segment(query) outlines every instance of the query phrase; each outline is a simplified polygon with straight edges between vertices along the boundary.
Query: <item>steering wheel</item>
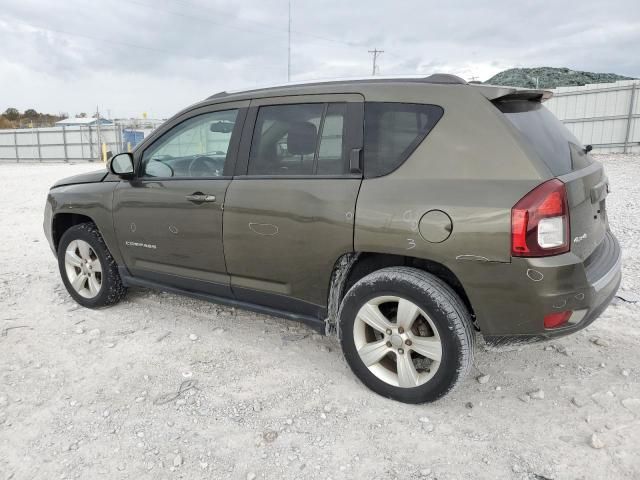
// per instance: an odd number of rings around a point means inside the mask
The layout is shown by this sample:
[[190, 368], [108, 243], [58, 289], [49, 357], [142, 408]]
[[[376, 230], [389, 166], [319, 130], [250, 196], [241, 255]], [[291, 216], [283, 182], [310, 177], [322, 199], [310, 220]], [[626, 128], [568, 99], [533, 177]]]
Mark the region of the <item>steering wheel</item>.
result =
[[194, 177], [198, 177], [221, 176], [224, 166], [224, 160], [220, 159], [217, 159], [205, 156], [198, 156], [191, 161], [188, 167], [188, 175]]

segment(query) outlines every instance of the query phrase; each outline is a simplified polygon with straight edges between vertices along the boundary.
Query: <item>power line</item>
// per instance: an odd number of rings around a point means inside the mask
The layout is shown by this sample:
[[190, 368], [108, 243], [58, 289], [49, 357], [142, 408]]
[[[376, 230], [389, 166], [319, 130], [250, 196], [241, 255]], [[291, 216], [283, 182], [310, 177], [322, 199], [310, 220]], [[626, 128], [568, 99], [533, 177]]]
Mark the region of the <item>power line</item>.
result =
[[[211, 9], [204, 9], [215, 14], [215, 18], [199, 13], [197, 16], [192, 14], [184, 13], [180, 11], [170, 10], [153, 5], [133, 0], [127, 0], [127, 3], [136, 5], [173, 15], [209, 24], [215, 24], [225, 28], [246, 32], [284, 36], [289, 34], [288, 30], [280, 29], [261, 22], [248, 22], [260, 28], [261, 30], [254, 29], [243, 26], [233, 25], [228, 22], [222, 22], [217, 19], [226, 17], [223, 15]], [[291, 29], [291, 34], [302, 37], [307, 37], [328, 42], [344, 45], [353, 48], [362, 48], [362, 45], [352, 42], [347, 42], [336, 39], [307, 32]], [[193, 6], [188, 2], [182, 1], [181, 3]], [[227, 14], [226, 18], [230, 18]]]
[[[363, 44], [364, 43], [350, 42], [301, 30], [291, 29], [291, 33], [301, 37], [306, 37], [324, 41], [343, 45], [354, 48], [362, 48]], [[282, 29], [274, 28], [273, 25], [267, 23], [247, 20], [243, 20], [243, 22], [251, 24], [281, 35], [287, 34], [289, 32]], [[224, 17], [230, 18], [229, 15], [214, 9], [208, 8], [204, 8], [206, 10], [216, 15], [217, 18]], [[199, 5], [196, 5], [186, 0], [173, 0], [185, 5], [192, 7], [196, 7], [200, 10], [204, 9]], [[157, 9], [156, 5], [144, 5], [150, 8]], [[242, 27], [234, 27], [224, 24], [232, 28], [242, 29]], [[130, 3], [138, 3], [128, 1]], [[169, 13], [169, 11], [165, 10], [164, 11]]]
[[76, 32], [71, 32], [63, 30], [55, 29], [48, 27], [44, 27], [21, 20], [15, 19], [13, 21], [35, 29], [66, 35], [80, 37], [102, 42], [130, 47], [134, 48], [138, 48], [161, 53], [167, 53], [177, 55], [185, 55], [183, 52], [173, 51], [135, 44], [127, 42], [123, 42], [118, 40], [97, 37]]
[[[181, 51], [162, 49], [154, 47], [115, 40], [111, 38], [102, 38], [77, 32], [73, 32], [45, 27], [17, 19], [12, 19], [13, 22], [39, 30], [70, 36], [83, 38], [112, 45], [118, 45], [133, 48], [142, 49], [159, 53], [191, 58], [198, 60], [204, 60], [201, 56], [194, 55], [186, 51]], [[278, 67], [261, 66], [260, 68], [265, 69], [280, 70]]]
[[375, 49], [367, 51], [373, 55], [373, 56], [372, 76], [375, 76], [376, 72], [377, 64], [376, 66], [378, 54], [379, 55], [385, 52], [383, 51], [385, 50], [377, 50], [377, 48], [373, 48]]

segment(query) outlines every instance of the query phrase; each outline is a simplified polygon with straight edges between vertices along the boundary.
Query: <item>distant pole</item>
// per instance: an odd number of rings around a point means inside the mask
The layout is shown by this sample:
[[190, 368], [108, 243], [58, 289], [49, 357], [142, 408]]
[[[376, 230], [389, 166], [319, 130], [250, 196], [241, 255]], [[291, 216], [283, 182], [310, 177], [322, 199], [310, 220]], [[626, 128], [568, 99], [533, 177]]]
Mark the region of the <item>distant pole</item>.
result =
[[372, 75], [372, 76], [376, 76], [377, 64], [377, 56], [385, 52], [383, 50], [378, 50], [376, 49], [367, 51], [373, 55]]
[[100, 161], [102, 161], [102, 144], [100, 120], [100, 115], [98, 106], [96, 106], [96, 121], [97, 129], [98, 159]]
[[629, 150], [629, 144], [631, 136], [631, 128], [633, 120], [633, 114], [635, 102], [636, 93], [637, 89], [637, 83], [632, 83], [631, 93], [627, 121], [625, 138], [623, 148], [623, 153], [631, 153]]
[[291, 78], [291, 1], [289, 0], [288, 5], [288, 53], [287, 76], [287, 82], [290, 82]]

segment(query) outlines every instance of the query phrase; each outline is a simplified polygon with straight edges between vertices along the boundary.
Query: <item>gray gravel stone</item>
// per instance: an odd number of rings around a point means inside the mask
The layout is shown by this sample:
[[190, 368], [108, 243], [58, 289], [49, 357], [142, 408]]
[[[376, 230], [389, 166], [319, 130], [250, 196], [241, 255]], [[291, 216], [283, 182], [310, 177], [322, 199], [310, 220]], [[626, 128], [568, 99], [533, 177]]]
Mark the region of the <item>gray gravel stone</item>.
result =
[[593, 433], [590, 439], [590, 444], [592, 448], [597, 449], [601, 449], [605, 447], [605, 444], [596, 433]]
[[539, 389], [534, 391], [528, 393], [528, 394], [532, 399], [536, 399], [540, 400], [545, 398], [545, 394], [543, 390]]

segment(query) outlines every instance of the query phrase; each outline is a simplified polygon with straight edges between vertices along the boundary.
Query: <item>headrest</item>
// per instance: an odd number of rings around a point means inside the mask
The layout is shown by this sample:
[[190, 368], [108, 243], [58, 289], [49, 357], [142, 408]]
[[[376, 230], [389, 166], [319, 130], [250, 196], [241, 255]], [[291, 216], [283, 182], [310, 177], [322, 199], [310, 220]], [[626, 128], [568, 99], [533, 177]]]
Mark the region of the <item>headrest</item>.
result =
[[313, 123], [307, 122], [297, 122], [291, 124], [288, 131], [287, 144], [288, 153], [294, 155], [305, 155], [315, 153], [317, 137], [317, 128]]

